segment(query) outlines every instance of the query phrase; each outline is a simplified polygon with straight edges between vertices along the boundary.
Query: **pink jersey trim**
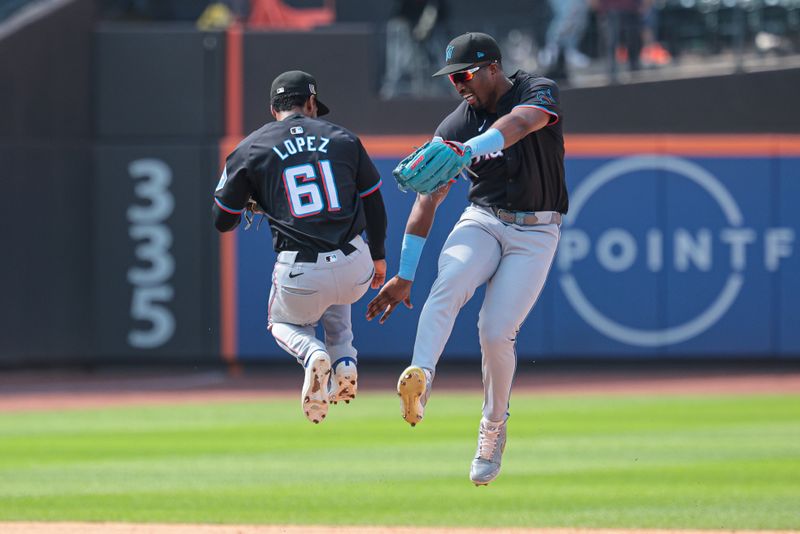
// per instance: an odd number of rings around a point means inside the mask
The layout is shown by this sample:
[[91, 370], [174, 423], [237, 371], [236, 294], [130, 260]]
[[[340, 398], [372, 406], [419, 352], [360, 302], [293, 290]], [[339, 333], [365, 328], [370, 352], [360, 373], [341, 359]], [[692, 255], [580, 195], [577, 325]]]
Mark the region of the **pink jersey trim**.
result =
[[218, 198], [214, 197], [214, 200], [218, 207], [224, 211], [231, 214], [239, 215], [244, 211], [243, 209], [239, 210], [235, 210], [228, 207], [223, 204]]
[[360, 198], [364, 198], [368, 196], [376, 191], [381, 187], [382, 183], [382, 179], [379, 179], [379, 182], [369, 189], [363, 192], [359, 193]]
[[555, 118], [555, 120], [548, 123], [548, 126], [557, 123], [560, 119], [558, 114], [542, 106], [535, 105], [529, 104], [520, 104], [513, 109], [515, 109], [518, 107], [525, 107], [534, 108], [544, 112], [551, 116]]

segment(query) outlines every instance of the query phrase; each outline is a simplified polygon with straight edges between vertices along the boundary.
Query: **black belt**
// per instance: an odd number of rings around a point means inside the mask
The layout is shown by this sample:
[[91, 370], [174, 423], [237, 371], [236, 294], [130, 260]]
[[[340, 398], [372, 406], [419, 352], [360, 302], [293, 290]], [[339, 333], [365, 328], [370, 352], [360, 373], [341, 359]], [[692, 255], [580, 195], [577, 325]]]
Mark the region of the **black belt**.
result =
[[[296, 262], [311, 263], [317, 262], [319, 253], [324, 253], [331, 252], [333, 251], [315, 251], [307, 249], [299, 250], [295, 259]], [[348, 256], [358, 249], [355, 246], [348, 242], [340, 246], [338, 250]]]

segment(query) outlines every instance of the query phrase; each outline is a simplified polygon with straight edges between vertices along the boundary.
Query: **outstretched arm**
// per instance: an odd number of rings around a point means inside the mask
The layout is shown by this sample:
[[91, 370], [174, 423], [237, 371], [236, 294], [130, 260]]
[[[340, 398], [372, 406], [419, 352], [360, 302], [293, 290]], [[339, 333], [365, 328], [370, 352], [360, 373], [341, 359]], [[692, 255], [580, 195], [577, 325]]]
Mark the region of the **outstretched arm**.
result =
[[529, 134], [547, 126], [553, 118], [539, 108], [534, 107], [518, 106], [509, 113], [500, 118], [484, 133], [474, 137], [465, 142], [464, 145], [469, 148], [473, 157], [486, 155], [506, 148], [516, 143]]
[[509, 113], [499, 118], [491, 127], [498, 130], [502, 134], [504, 141], [504, 148], [511, 146], [529, 134], [547, 126], [551, 120], [551, 116], [538, 108], [520, 106], [515, 108]]
[[418, 194], [409, 216], [406, 227], [405, 233], [425, 238], [427, 238], [435, 217], [435, 211], [447, 195], [452, 184], [448, 183], [429, 195]]
[[382, 325], [401, 301], [409, 308], [413, 308], [410, 299], [410, 292], [416, 268], [422, 248], [432, 226], [436, 210], [446, 196], [452, 184], [447, 184], [429, 195], [418, 195], [413, 206], [407, 222], [401, 254], [399, 273], [383, 286], [378, 295], [369, 303], [366, 318], [370, 320], [381, 314], [379, 321]]

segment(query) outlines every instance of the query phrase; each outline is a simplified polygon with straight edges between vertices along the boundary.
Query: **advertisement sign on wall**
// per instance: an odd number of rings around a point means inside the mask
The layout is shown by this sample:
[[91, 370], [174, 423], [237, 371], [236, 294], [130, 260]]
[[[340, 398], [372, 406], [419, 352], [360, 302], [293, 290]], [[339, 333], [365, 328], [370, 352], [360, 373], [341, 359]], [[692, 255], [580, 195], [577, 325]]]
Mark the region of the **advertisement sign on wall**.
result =
[[[800, 229], [800, 215], [789, 199], [800, 198], [800, 158], [765, 154], [686, 154], [660, 150], [569, 156], [566, 162], [571, 208], [563, 224], [558, 256], [542, 296], [518, 335], [517, 347], [520, 358], [707, 356], [711, 357], [800, 355], [798, 302], [800, 298], [800, 258], [796, 243]], [[364, 320], [366, 305], [373, 292], [352, 308], [357, 349], [370, 358], [410, 356], [419, 312], [435, 277], [438, 252], [466, 204], [467, 183], [458, 183], [440, 208], [426, 246], [412, 293], [413, 311], [401, 307], [384, 326]], [[238, 233], [238, 352], [240, 359], [286, 358], [266, 331], [266, 306], [273, 255], [268, 229]], [[382, 190], [389, 214], [387, 249], [390, 275], [396, 273], [402, 232], [414, 197], [397, 191], [389, 175], [399, 158], [375, 158], [381, 174], [387, 177]], [[445, 356], [479, 357], [476, 322], [483, 294], [479, 290], [460, 314], [445, 352]]]

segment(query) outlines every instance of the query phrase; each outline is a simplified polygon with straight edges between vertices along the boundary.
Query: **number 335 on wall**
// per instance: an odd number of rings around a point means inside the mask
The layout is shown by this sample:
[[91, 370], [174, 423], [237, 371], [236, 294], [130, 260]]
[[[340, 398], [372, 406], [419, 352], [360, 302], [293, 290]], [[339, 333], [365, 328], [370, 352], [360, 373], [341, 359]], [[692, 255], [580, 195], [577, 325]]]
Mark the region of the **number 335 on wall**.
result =
[[174, 290], [170, 282], [175, 270], [175, 261], [170, 251], [173, 241], [172, 233], [166, 222], [174, 209], [174, 198], [169, 188], [172, 180], [172, 171], [166, 163], [157, 159], [140, 159], [131, 162], [128, 167], [131, 178], [137, 182], [134, 189], [136, 199], [144, 202], [130, 205], [127, 210], [127, 219], [130, 224], [128, 234], [136, 244], [135, 253], [137, 264], [127, 270], [127, 279], [133, 289], [130, 309], [131, 319], [139, 326], [149, 323], [149, 327], [144, 328], [134, 327], [128, 333], [128, 344], [132, 347], [142, 349], [152, 349], [163, 345], [171, 339], [175, 330], [175, 318], [167, 304], [173, 300]]

